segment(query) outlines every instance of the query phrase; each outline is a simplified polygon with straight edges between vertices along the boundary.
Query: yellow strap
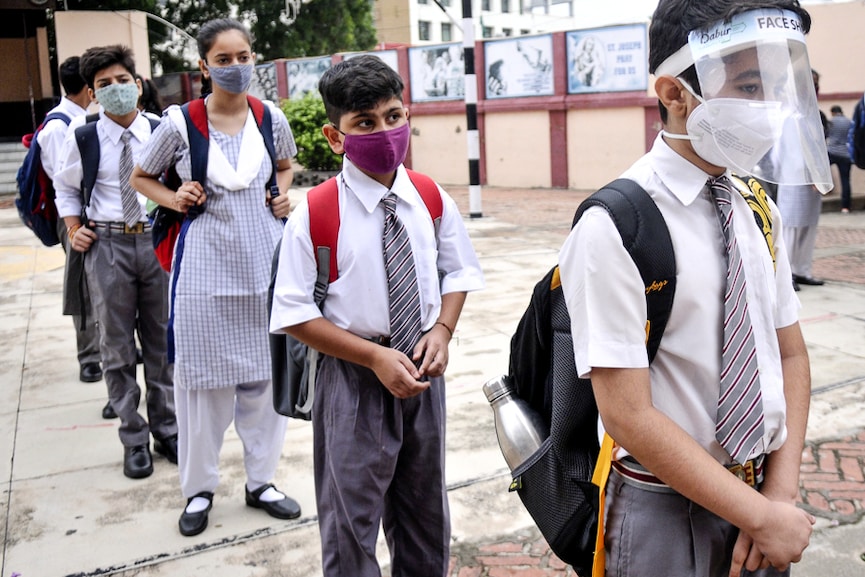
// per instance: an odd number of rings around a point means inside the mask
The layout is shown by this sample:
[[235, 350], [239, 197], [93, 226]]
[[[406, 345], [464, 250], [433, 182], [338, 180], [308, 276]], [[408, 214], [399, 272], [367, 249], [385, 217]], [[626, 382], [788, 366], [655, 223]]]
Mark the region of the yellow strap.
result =
[[605, 506], [605, 489], [611, 467], [612, 455], [615, 443], [611, 437], [605, 433], [593, 474], [592, 483], [599, 487], [599, 502], [598, 523], [592, 577], [604, 577], [605, 569], [604, 528]]

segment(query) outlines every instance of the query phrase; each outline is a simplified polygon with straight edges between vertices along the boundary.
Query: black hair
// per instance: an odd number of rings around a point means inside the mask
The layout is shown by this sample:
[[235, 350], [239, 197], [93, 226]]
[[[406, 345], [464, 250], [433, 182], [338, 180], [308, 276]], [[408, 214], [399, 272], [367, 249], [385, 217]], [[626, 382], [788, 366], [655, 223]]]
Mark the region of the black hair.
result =
[[[233, 30], [239, 31], [245, 38], [251, 48], [253, 44], [253, 38], [251, 33], [243, 24], [236, 20], [228, 18], [210, 20], [201, 26], [197, 35], [197, 46], [201, 60], [206, 61], [206, 56], [215, 43], [219, 34]], [[201, 76], [201, 96], [203, 97], [212, 91], [211, 79]]]
[[66, 59], [59, 67], [59, 76], [61, 84], [65, 92], [69, 96], [79, 94], [87, 85], [80, 71], [80, 57], [73, 56]]
[[134, 58], [131, 49], [125, 46], [119, 45], [109, 45], [111, 46], [94, 47], [89, 49], [82, 54], [80, 61], [80, 68], [81, 74], [90, 88], [94, 90], [94, 81], [97, 73], [107, 68], [118, 64], [125, 68], [133, 77], [136, 75]]
[[323, 100], [328, 118], [337, 127], [342, 116], [347, 113], [372, 109], [382, 101], [397, 97], [401, 102], [404, 84], [399, 74], [378, 57], [370, 54], [365, 54], [343, 61], [329, 68], [320, 78], [318, 88]]
[[152, 80], [144, 78], [137, 74], [136, 77], [141, 83], [142, 87], [142, 93], [139, 99], [139, 106], [143, 111], [152, 113], [161, 116], [163, 111], [163, 107], [159, 93], [155, 84]]
[[[691, 31], [705, 29], [719, 21], [728, 21], [735, 15], [752, 10], [770, 8], [789, 10], [797, 14], [801, 20], [804, 34], [808, 34], [811, 24], [810, 14], [795, 0], [660, 0], [651, 20], [649, 31], [649, 72], [654, 73], [663, 62], [688, 42], [688, 36]], [[693, 64], [680, 75], [698, 94], [702, 94], [695, 68]], [[662, 121], [666, 123], [667, 109], [659, 102], [659, 108]]]
[[235, 30], [239, 31], [245, 38], [248, 44], [252, 47], [253, 41], [250, 31], [241, 23], [233, 19], [227, 18], [211, 20], [202, 25], [197, 35], [197, 44], [200, 58], [205, 61], [207, 53], [213, 46], [218, 35], [224, 32]]
[[841, 106], [839, 105], [833, 105], [830, 110], [831, 113], [836, 114], [843, 114], [843, 110]]

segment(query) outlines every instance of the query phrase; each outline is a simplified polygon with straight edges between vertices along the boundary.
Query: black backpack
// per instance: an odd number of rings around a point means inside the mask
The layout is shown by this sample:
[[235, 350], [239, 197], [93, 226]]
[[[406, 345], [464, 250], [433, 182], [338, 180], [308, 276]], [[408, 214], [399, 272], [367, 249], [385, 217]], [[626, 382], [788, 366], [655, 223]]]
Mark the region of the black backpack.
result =
[[[590, 380], [577, 378], [570, 322], [557, 267], [553, 267], [535, 286], [530, 303], [512, 336], [508, 380], [514, 394], [527, 402], [549, 427], [549, 435], [536, 452], [512, 472], [511, 491], [516, 491], [553, 551], [580, 574], [591, 575], [597, 535], [599, 510], [599, 487], [592, 482], [600, 450], [597, 431], [598, 412]], [[675, 255], [667, 226], [656, 204], [640, 186], [628, 179], [619, 179], [598, 190], [577, 208], [572, 227], [591, 206], [600, 206], [608, 211], [644, 282], [647, 308], [646, 345], [650, 364], [657, 353], [672, 307], [676, 285]], [[775, 262], [771, 206], [768, 201], [765, 183], [753, 177], [734, 176], [731, 180], [751, 208], [756, 225], [763, 235], [771, 258]]]
[[[508, 380], [516, 395], [527, 401], [550, 426], [550, 434], [536, 453], [512, 472], [511, 491], [516, 491], [554, 552], [580, 574], [591, 574], [598, 519], [598, 488], [591, 481], [599, 450], [597, 427], [598, 412], [589, 380], [577, 378], [569, 317], [559, 279], [558, 267], [554, 267], [535, 286], [530, 302], [512, 338]], [[648, 317], [647, 346], [650, 362], [655, 356], [672, 307], [676, 280], [675, 259], [668, 228], [656, 204], [640, 186], [631, 180], [619, 179], [598, 190], [578, 207], [572, 227], [589, 207], [600, 206], [609, 212], [645, 283]]]

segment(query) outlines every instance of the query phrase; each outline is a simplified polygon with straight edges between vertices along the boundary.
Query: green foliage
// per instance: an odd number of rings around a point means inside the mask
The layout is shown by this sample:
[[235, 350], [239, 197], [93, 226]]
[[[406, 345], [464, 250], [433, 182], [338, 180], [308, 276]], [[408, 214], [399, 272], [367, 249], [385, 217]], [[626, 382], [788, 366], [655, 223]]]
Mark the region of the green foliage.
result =
[[321, 129], [328, 121], [323, 102], [315, 93], [309, 93], [301, 99], [283, 101], [281, 107], [289, 121], [298, 149], [296, 160], [304, 168], [310, 170], [331, 171], [341, 169], [341, 156], [333, 153]]
[[342, 52], [371, 50], [376, 44], [376, 33], [372, 19], [371, 4], [370, 0], [315, 0], [307, 4], [303, 4], [296, 21], [289, 26], [282, 14], [285, 8], [285, 0], [235, 0], [240, 12], [241, 20], [252, 22], [251, 28], [255, 39], [255, 50], [263, 60], [327, 55]]

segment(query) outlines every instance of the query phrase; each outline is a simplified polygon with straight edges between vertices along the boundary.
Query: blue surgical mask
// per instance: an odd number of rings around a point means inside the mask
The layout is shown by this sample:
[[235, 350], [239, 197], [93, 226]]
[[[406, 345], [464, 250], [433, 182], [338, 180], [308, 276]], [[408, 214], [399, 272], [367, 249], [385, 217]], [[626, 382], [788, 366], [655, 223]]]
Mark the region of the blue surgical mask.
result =
[[235, 64], [223, 67], [209, 66], [207, 68], [214, 83], [224, 90], [231, 93], [240, 94], [247, 91], [251, 83], [254, 66], [253, 64]]
[[95, 96], [106, 112], [118, 116], [122, 116], [133, 112], [137, 107], [139, 96], [139, 92], [137, 83], [129, 82], [131, 83], [115, 83], [98, 88], [94, 92]]

